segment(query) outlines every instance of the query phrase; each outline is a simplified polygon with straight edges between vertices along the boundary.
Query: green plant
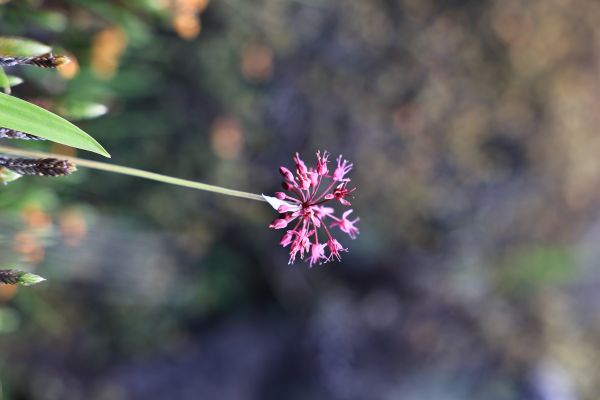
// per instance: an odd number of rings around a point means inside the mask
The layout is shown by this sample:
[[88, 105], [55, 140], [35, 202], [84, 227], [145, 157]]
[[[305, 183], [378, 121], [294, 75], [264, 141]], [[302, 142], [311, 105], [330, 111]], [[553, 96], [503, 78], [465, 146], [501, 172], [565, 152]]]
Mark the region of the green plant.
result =
[[[109, 153], [93, 138], [75, 125], [58, 115], [34, 104], [10, 95], [11, 87], [22, 82], [20, 78], [7, 75], [3, 68], [21, 65], [26, 65], [44, 68], [55, 68], [70, 62], [68, 57], [53, 54], [50, 47], [38, 42], [27, 39], [12, 37], [0, 37], [0, 87], [4, 88], [4, 93], [0, 93], [0, 138], [27, 140], [48, 140], [110, 157]], [[31, 151], [0, 145], [0, 153], [19, 157], [17, 158], [0, 157], [0, 182], [7, 184], [25, 175], [54, 176], [68, 175], [76, 170], [76, 165], [153, 180], [175, 185], [260, 201], [265, 201], [261, 195], [244, 192], [177, 178], [141, 170], [73, 157], [69, 157], [45, 152]], [[26, 285], [40, 282], [44, 279], [28, 279], [34, 275], [14, 270], [0, 270], [0, 283]]]
[[[5, 184], [25, 175], [54, 176], [68, 175], [76, 170], [76, 165], [158, 181], [165, 183], [259, 201], [267, 201], [281, 216], [272, 226], [282, 230], [290, 221], [300, 218], [295, 228], [287, 231], [281, 243], [285, 248], [292, 243], [290, 263], [294, 262], [297, 252], [303, 260], [304, 254], [310, 252], [310, 266], [335, 259], [340, 260], [340, 251], [347, 251], [331, 235], [323, 220], [328, 215], [333, 221], [330, 227], [337, 226], [354, 239], [359, 230], [354, 226], [358, 219], [351, 221], [346, 218], [352, 210], [346, 211], [341, 219], [332, 215], [334, 209], [320, 205], [333, 199], [345, 206], [351, 205], [347, 199], [354, 190], [345, 188], [350, 179], [344, 176], [352, 169], [352, 164], [338, 157], [336, 170], [330, 175], [327, 166], [329, 153], [317, 153], [318, 163], [317, 168], [307, 168], [296, 152], [296, 177], [288, 170], [281, 166], [280, 172], [285, 171], [283, 189], [298, 197], [291, 197], [282, 192], [273, 197], [240, 191], [117, 165], [37, 151], [33, 151], [0, 145], [0, 153], [19, 157], [13, 158], [0, 156], [0, 180]], [[69, 62], [69, 57], [53, 54], [48, 46], [30, 40], [17, 38], [0, 38], [0, 86], [4, 87], [6, 93], [0, 93], [0, 138], [27, 140], [48, 140], [110, 157], [107, 151], [92, 137], [62, 117], [36, 105], [10, 95], [10, 84], [19, 80], [4, 74], [3, 67], [21, 65], [49, 68], [59, 67]], [[329, 239], [321, 245], [318, 231], [321, 226]], [[321, 179], [332, 181], [321, 188]], [[325, 245], [329, 247], [329, 258], [324, 255]]]

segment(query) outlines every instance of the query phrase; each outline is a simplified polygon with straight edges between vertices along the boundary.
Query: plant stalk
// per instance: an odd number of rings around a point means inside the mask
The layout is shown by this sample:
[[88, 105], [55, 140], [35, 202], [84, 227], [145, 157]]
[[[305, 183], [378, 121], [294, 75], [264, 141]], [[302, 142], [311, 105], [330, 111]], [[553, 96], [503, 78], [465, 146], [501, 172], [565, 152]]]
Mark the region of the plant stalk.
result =
[[73, 157], [52, 153], [37, 151], [27, 150], [0, 145], [0, 153], [22, 157], [45, 158], [49, 157], [68, 160], [74, 163], [78, 166], [141, 178], [160, 182], [189, 188], [231, 196], [265, 202], [264, 198], [258, 194], [235, 190], [189, 180], [169, 176], [133, 168]]

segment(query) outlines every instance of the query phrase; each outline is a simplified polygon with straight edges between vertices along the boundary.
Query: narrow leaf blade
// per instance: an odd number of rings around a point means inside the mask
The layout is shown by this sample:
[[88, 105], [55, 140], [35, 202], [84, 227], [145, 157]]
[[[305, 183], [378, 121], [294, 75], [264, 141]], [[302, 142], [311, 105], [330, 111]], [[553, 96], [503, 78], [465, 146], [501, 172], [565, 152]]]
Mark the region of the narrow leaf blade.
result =
[[37, 56], [51, 52], [51, 47], [33, 40], [14, 37], [0, 37], [0, 55], [7, 56], [20, 56], [24, 57]]
[[82, 130], [66, 120], [40, 107], [15, 97], [0, 93], [0, 127], [4, 127], [35, 135], [52, 141], [73, 147], [97, 153], [110, 158], [109, 153], [94, 139]]
[[71, 101], [69, 102], [60, 104], [57, 108], [58, 112], [63, 116], [72, 120], [76, 120], [93, 119], [102, 116], [108, 112], [108, 107], [102, 104], [82, 101]]
[[11, 92], [11, 86], [8, 78], [3, 68], [0, 68], [0, 85], [3, 89], [6, 94], [10, 94]]
[[19, 77], [11, 75], [7, 75], [7, 79], [9, 84], [11, 88], [20, 85], [22, 82], [23, 84], [23, 79]]

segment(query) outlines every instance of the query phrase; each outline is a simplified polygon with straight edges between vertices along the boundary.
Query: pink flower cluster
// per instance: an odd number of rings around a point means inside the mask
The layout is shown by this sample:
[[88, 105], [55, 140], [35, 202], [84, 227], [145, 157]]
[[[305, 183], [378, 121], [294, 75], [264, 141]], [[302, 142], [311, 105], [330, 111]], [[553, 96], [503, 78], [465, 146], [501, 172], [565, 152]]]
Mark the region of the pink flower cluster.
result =
[[[354, 165], [343, 159], [341, 155], [337, 158], [337, 166], [330, 175], [328, 164], [329, 153], [317, 151], [316, 155], [317, 161], [315, 168], [306, 166], [297, 152], [294, 159], [296, 174], [282, 166], [279, 170], [284, 179], [282, 185], [285, 192], [276, 192], [275, 197], [280, 201], [277, 210], [281, 215], [268, 226], [275, 229], [288, 229], [279, 243], [284, 247], [290, 246], [290, 255], [289, 264], [293, 263], [298, 255], [302, 260], [307, 253], [310, 267], [317, 263], [327, 262], [334, 259], [341, 260], [340, 252], [348, 252], [331, 234], [330, 228], [336, 227], [351, 237], [355, 239], [359, 232], [355, 225], [359, 218], [352, 220], [348, 218], [353, 209], [346, 210], [341, 217], [334, 216], [334, 209], [323, 205], [329, 202], [338, 202], [343, 206], [350, 206], [348, 199], [356, 188], [348, 189], [350, 179], [346, 177]], [[328, 254], [324, 254], [327, 248]]]

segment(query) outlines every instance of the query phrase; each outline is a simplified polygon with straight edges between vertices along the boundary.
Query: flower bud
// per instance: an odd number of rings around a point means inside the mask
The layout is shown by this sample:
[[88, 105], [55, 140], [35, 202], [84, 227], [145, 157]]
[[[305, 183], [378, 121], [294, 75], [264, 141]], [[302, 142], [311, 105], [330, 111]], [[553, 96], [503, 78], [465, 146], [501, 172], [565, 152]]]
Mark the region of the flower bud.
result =
[[280, 245], [283, 247], [286, 247], [292, 242], [293, 238], [294, 231], [286, 231], [288, 232], [284, 235], [280, 241]]
[[294, 179], [293, 175], [290, 170], [282, 166], [280, 166], [279, 170], [280, 174], [288, 181], [293, 183]]
[[282, 214], [285, 213], [296, 211], [299, 209], [299, 205], [291, 204], [286, 204], [288, 203], [284, 204], [283, 204], [278, 207], [277, 211]]
[[269, 228], [277, 229], [281, 229], [285, 228], [288, 224], [288, 220], [282, 218], [280, 219], [275, 219], [269, 226]]
[[307, 168], [304, 162], [300, 159], [299, 154], [300, 153], [296, 153], [295, 157], [294, 155], [294, 160], [298, 174], [303, 175], [307, 173]]
[[312, 186], [315, 187], [318, 185], [319, 179], [319, 175], [316, 171], [312, 171], [308, 173], [308, 175]]

